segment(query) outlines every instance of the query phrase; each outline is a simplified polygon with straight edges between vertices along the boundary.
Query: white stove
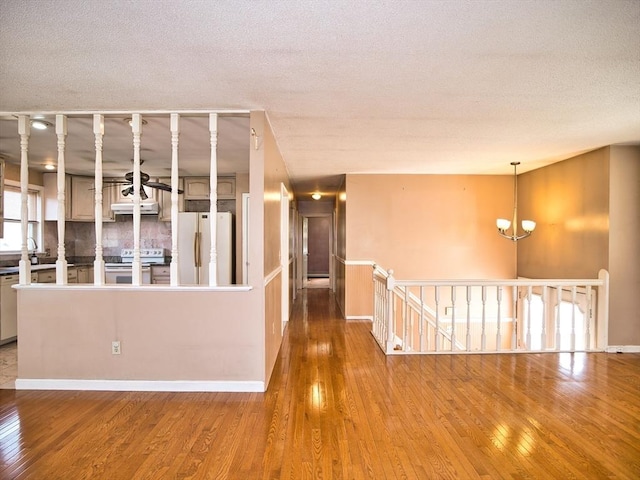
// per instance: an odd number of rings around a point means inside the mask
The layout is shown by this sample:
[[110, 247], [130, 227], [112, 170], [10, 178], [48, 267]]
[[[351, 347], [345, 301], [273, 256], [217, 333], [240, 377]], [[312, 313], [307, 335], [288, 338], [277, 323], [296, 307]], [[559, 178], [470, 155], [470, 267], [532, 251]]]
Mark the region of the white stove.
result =
[[[157, 264], [162, 264], [166, 263], [166, 251], [162, 248], [144, 248], [140, 250], [140, 259], [141, 263], [146, 265]], [[134, 249], [121, 249], [121, 255], [122, 263], [132, 263], [134, 256]]]
[[[131, 284], [133, 275], [132, 272], [132, 265], [134, 257], [134, 249], [121, 249], [121, 262], [117, 263], [105, 263], [105, 279], [107, 284]], [[141, 273], [141, 284], [151, 284], [151, 265], [163, 264], [167, 262], [165, 249], [161, 248], [149, 248], [147, 249], [140, 249]]]

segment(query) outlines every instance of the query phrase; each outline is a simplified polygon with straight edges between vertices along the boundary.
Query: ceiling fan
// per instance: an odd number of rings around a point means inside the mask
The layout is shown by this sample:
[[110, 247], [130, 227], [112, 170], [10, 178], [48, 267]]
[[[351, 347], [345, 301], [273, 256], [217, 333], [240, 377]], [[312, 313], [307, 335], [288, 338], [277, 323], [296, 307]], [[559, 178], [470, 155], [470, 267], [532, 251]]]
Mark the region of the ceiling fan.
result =
[[[172, 192], [171, 186], [165, 183], [149, 181], [150, 177], [147, 173], [140, 171], [140, 196], [141, 200], [147, 200], [148, 196], [143, 187], [157, 188], [156, 189]], [[134, 191], [133, 182], [133, 172], [127, 172], [124, 176], [124, 181], [118, 180], [105, 180], [103, 183], [124, 185], [125, 187], [122, 191], [123, 196], [133, 195]], [[178, 189], [178, 194], [182, 194], [184, 190]], [[142, 165], [144, 161], [141, 159], [140, 164]]]

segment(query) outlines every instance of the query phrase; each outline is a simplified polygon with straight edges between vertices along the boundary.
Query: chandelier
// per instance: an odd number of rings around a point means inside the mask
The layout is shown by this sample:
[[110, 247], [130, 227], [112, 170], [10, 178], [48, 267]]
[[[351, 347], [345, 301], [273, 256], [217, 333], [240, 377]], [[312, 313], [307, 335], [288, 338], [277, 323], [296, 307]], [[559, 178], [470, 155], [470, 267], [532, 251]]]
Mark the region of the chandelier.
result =
[[[520, 162], [511, 162], [511, 164], [514, 168], [514, 197], [513, 220], [511, 221], [501, 218], [497, 219], [496, 223], [498, 231], [500, 235], [515, 242], [529, 236], [534, 230], [536, 226], [536, 222], [529, 220], [523, 220], [521, 224], [524, 234], [518, 235], [517, 228], [517, 174], [516, 170]], [[507, 232], [512, 225], [512, 233]]]

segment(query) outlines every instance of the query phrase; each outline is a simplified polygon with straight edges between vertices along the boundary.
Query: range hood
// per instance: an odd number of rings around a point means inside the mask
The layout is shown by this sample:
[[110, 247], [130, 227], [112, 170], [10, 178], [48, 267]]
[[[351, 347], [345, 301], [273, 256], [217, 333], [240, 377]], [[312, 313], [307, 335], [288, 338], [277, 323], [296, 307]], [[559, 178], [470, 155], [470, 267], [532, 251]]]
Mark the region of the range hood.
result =
[[[114, 214], [121, 215], [133, 215], [134, 204], [131, 202], [123, 202], [111, 204], [111, 208]], [[140, 213], [144, 215], [157, 215], [159, 212], [159, 204], [156, 202], [145, 202], [140, 204]]]

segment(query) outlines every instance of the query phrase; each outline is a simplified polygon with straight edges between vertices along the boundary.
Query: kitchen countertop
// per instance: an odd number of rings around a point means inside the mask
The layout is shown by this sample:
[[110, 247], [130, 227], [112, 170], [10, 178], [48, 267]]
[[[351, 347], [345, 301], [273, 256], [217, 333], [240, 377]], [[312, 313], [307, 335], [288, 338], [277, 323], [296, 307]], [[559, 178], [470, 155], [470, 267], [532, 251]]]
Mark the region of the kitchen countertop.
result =
[[[12, 266], [10, 267], [0, 267], [0, 276], [16, 274], [20, 273], [19, 272], [19, 266]], [[38, 264], [34, 265], [31, 265], [31, 270], [32, 272], [36, 271], [51, 270], [51, 269], [55, 270], [56, 266], [55, 264]], [[67, 267], [73, 267], [78, 266], [77, 264], [68, 264]]]

